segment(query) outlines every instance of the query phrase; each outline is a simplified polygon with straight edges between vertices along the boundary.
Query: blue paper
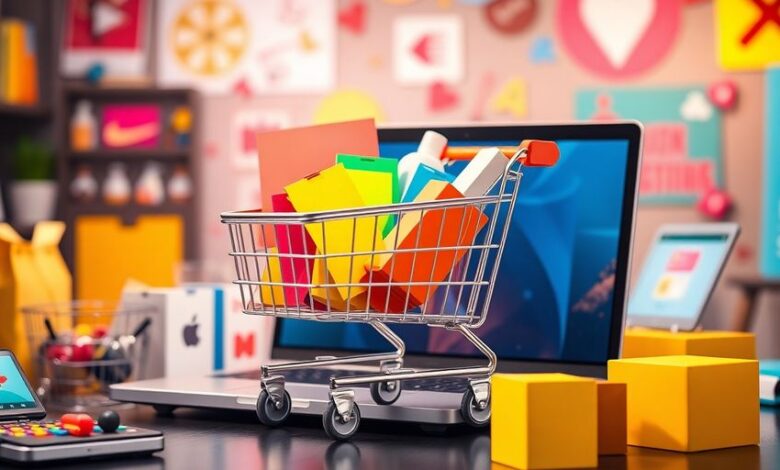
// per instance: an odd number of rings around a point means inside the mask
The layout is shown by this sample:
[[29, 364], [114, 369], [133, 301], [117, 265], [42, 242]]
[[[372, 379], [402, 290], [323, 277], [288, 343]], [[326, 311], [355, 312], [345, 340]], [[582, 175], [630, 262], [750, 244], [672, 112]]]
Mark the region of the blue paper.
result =
[[767, 68], [765, 83], [766, 92], [764, 130], [765, 146], [763, 177], [763, 202], [760, 263], [760, 272], [766, 277], [780, 277], [780, 67]]
[[417, 168], [407, 189], [402, 198], [402, 202], [412, 202], [424, 188], [428, 182], [435, 180], [440, 181], [445, 181], [449, 183], [453, 182], [455, 177], [447, 173], [439, 171], [421, 163]]

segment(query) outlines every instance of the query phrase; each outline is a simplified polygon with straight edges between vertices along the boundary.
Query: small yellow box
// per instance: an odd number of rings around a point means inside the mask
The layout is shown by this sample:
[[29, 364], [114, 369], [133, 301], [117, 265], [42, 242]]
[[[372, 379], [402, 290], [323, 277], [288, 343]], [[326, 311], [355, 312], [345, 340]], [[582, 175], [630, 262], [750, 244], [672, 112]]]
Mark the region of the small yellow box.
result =
[[598, 455], [625, 455], [627, 448], [627, 388], [625, 383], [608, 381], [597, 381], [598, 411]]
[[608, 375], [610, 380], [627, 383], [628, 444], [685, 452], [758, 444], [759, 437], [758, 362], [753, 360], [682, 355], [613, 360], [608, 363]]
[[492, 377], [491, 420], [491, 452], [493, 461], [516, 468], [532, 469], [596, 467], [598, 462], [597, 441], [597, 392], [595, 380], [563, 374], [551, 373], [547, 374], [496, 374]]
[[751, 333], [724, 331], [709, 331], [677, 332], [632, 328], [625, 331], [623, 343], [622, 358], [648, 357], [672, 355], [692, 355], [746, 359], [756, 359], [755, 335]]

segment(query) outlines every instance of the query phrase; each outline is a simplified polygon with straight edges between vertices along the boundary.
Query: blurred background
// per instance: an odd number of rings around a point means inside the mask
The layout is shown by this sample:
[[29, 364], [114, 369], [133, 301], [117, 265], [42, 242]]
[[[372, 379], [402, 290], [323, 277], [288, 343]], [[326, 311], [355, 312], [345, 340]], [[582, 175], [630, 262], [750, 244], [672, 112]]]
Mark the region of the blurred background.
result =
[[[768, 119], [768, 92], [778, 93], [771, 62], [780, 60], [780, 5], [748, 0], [489, 0], [67, 0], [5, 0], [0, 3], [0, 89], [0, 187], [2, 216], [23, 238], [30, 238], [36, 220], [63, 220], [65, 232], [41, 235], [40, 243], [58, 243], [71, 274], [74, 298], [116, 299], [128, 278], [153, 286], [174, 285], [181, 277], [220, 281], [230, 276], [229, 238], [218, 217], [222, 211], [260, 207], [260, 192], [255, 134], [262, 131], [373, 116], [378, 125], [469, 123], [639, 119], [646, 128], [633, 269], [638, 270], [655, 230], [661, 223], [730, 220], [742, 224], [742, 234], [703, 321], [706, 328], [726, 329], [735, 326], [734, 312], [745, 299], [729, 281], [735, 276], [770, 276], [777, 257], [772, 234], [771, 192], [761, 181], [780, 186], [780, 166], [764, 156], [780, 132]], [[759, 357], [779, 356], [780, 299], [771, 295], [758, 298], [755, 320]], [[3, 241], [15, 240], [10, 232], [2, 232]]]

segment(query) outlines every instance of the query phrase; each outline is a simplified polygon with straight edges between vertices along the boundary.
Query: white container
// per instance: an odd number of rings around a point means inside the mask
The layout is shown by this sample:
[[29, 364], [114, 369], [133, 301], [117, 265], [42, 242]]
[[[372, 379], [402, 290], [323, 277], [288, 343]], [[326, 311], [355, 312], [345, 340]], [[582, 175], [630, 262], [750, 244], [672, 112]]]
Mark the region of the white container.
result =
[[140, 291], [125, 292], [122, 297], [123, 302], [153, 306], [158, 313], [159, 322], [147, 330], [150, 340], [149, 355], [160, 360], [150, 361], [145, 370], [145, 378], [200, 376], [222, 371], [234, 372], [255, 369], [269, 359], [274, 325], [274, 318], [243, 314], [240, 292], [236, 285], [227, 284], [193, 283], [171, 288], [152, 288]]
[[436, 132], [430, 130], [425, 132], [416, 152], [412, 152], [401, 158], [398, 164], [398, 173], [400, 193], [404, 195], [419, 165], [424, 164], [434, 169], [444, 172], [444, 166], [441, 157], [447, 146], [448, 141], [446, 137]]
[[486, 195], [495, 184], [504, 174], [508, 160], [504, 154], [496, 147], [481, 149], [468, 164], [453, 182], [453, 186], [466, 197], [476, 197]]
[[10, 184], [10, 194], [14, 221], [18, 226], [27, 228], [33, 226], [40, 221], [53, 219], [55, 215], [58, 187], [56, 181], [46, 180], [32, 180], [28, 181], [15, 181]]

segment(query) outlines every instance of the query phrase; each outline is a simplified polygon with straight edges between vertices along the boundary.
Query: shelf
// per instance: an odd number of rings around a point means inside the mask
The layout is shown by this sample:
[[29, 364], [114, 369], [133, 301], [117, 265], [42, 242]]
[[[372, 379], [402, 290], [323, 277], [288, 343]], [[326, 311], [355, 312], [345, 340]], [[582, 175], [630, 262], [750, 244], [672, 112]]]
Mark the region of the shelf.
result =
[[66, 83], [64, 89], [67, 95], [74, 95], [90, 97], [102, 97], [114, 99], [126, 97], [131, 98], [163, 98], [167, 97], [176, 98], [187, 98], [193, 93], [191, 89], [183, 88], [156, 88], [151, 84], [140, 84], [137, 86], [113, 86], [109, 85], [105, 86], [96, 86], [81, 82], [74, 83]]
[[166, 202], [158, 206], [141, 206], [134, 203], [130, 203], [126, 205], [118, 206], [108, 205], [101, 202], [84, 203], [70, 202], [68, 209], [69, 214], [67, 219], [72, 221], [82, 216], [112, 216], [120, 219], [123, 225], [131, 226], [135, 224], [138, 217], [153, 215], [173, 215], [178, 216], [185, 220], [189, 219], [192, 213], [191, 206], [187, 204], [176, 204], [172, 202]]
[[15, 104], [0, 102], [0, 118], [15, 118], [19, 117], [40, 118], [45, 118], [49, 116], [49, 109], [39, 104], [31, 105]]
[[139, 160], [182, 161], [189, 160], [191, 149], [103, 149], [86, 152], [81, 152], [67, 151], [65, 155], [70, 160], [85, 162], [95, 162], [120, 160], [127, 161]]

